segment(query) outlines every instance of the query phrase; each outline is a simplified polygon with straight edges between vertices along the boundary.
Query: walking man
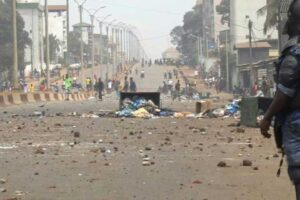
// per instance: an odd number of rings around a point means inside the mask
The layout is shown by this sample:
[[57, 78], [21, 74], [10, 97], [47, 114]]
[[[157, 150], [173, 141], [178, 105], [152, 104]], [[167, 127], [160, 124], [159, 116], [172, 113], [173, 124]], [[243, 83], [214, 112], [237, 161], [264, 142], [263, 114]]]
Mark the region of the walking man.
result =
[[174, 101], [177, 97], [180, 101], [180, 90], [181, 84], [180, 86], [180, 82], [179, 79], [175, 85], [175, 93], [173, 99]]
[[66, 98], [67, 102], [69, 99], [69, 95], [71, 94], [71, 90], [73, 82], [71, 78], [70, 78], [68, 74], [67, 74], [64, 80], [64, 86]]
[[129, 87], [128, 77], [126, 75], [124, 79], [124, 84], [123, 91], [126, 92], [128, 91]]
[[130, 92], [136, 92], [136, 84], [132, 77], [130, 79], [130, 84], [129, 89], [130, 87]]
[[288, 19], [285, 26], [284, 33], [289, 36], [289, 40], [283, 50], [279, 59], [277, 66], [277, 91], [272, 103], [261, 122], [261, 133], [265, 138], [270, 138], [271, 136], [268, 132], [273, 116], [276, 116], [275, 125], [275, 136], [277, 136], [277, 146], [283, 150], [287, 157], [289, 177], [295, 185], [297, 200], [300, 200], [300, 100], [300, 45], [299, 47], [300, 39], [300, 0], [294, 0], [289, 8]]
[[102, 78], [99, 78], [97, 86], [99, 97], [99, 99], [100, 101], [104, 100], [102, 99], [104, 87], [104, 84], [102, 80], [100, 79]]

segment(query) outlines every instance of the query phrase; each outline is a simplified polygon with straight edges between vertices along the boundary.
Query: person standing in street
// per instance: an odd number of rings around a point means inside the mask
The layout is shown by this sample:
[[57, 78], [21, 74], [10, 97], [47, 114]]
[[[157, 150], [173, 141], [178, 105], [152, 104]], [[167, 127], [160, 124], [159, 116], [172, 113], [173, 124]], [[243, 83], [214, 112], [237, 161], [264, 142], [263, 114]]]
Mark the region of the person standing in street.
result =
[[64, 86], [66, 98], [67, 102], [69, 100], [69, 96], [71, 93], [71, 89], [73, 82], [71, 78], [70, 78], [68, 74], [67, 74], [64, 80]]
[[180, 101], [180, 91], [181, 85], [180, 84], [180, 80], [178, 80], [175, 85], [175, 93], [173, 99], [174, 101], [177, 97]]
[[297, 200], [300, 200], [300, 44], [300, 0], [294, 0], [291, 4], [289, 9], [287, 21], [283, 32], [289, 36], [289, 40], [283, 49], [283, 50], [276, 66], [277, 75], [275, 79], [277, 83], [277, 90], [275, 96], [260, 125], [262, 135], [268, 139], [272, 136], [268, 133], [272, 120], [273, 116], [276, 116], [275, 121], [274, 130], [277, 147], [282, 149], [287, 158], [288, 166], [288, 173], [291, 180], [295, 186]]
[[100, 101], [104, 100], [102, 99], [104, 87], [104, 84], [102, 80], [100, 79], [102, 78], [99, 78], [97, 86], [99, 96], [98, 96]]
[[266, 95], [267, 97], [268, 93], [269, 87], [267, 83], [266, 77], [264, 75], [262, 78], [262, 82], [261, 89], [265, 97]]
[[128, 78], [129, 77], [125, 76], [124, 81], [124, 85], [123, 90], [124, 92], [128, 92], [129, 86]]
[[136, 92], [137, 86], [136, 88], [136, 84], [132, 77], [130, 79], [130, 84], [129, 89], [130, 87], [130, 92]]

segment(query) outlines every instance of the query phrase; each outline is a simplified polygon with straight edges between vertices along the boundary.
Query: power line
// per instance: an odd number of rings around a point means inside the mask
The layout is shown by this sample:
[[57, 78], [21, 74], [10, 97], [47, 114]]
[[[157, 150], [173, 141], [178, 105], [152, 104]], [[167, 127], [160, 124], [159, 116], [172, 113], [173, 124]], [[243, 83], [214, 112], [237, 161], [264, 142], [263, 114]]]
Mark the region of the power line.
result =
[[182, 15], [182, 13], [163, 10], [152, 9], [151, 7], [151, 9], [139, 7], [125, 5], [119, 4], [105, 3], [111, 6], [115, 6], [119, 7], [130, 8], [138, 10], [148, 11], [149, 12], [154, 12], [163, 14], [176, 15]]

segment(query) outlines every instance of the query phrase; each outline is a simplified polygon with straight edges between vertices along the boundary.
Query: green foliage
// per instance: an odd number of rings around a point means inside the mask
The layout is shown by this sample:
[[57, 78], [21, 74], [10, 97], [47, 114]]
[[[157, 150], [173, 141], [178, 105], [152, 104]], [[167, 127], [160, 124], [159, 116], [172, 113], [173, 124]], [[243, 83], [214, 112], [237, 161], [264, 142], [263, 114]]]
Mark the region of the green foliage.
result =
[[266, 16], [264, 26], [264, 33], [266, 34], [268, 31], [269, 30], [277, 26], [278, 24], [278, 19], [277, 21], [278, 15], [278, 9], [280, 1], [278, 0], [267, 0], [267, 4], [263, 7], [258, 10], [257, 13], [258, 16]]
[[[54, 62], [56, 60], [58, 51], [60, 51], [60, 43], [59, 39], [57, 39], [55, 35], [51, 34], [49, 36], [49, 50], [50, 58], [50, 62]], [[46, 52], [46, 39], [44, 36], [44, 52]], [[46, 63], [46, 55], [44, 58], [44, 59]]]
[[222, 16], [221, 21], [222, 24], [225, 25], [223, 24], [228, 24], [229, 27], [230, 25], [230, 0], [222, 0], [220, 4], [216, 6], [216, 9], [217, 13], [221, 15]]
[[202, 14], [202, 7], [200, 6], [195, 6], [192, 11], [187, 12], [184, 16], [183, 21], [184, 22], [183, 26], [177, 26], [172, 30], [170, 34], [172, 39], [172, 43], [176, 46], [177, 50], [183, 54], [183, 58], [186, 63], [193, 66], [196, 66], [198, 61], [197, 42], [197, 38], [194, 37], [196, 36], [201, 37], [203, 32], [202, 29], [203, 25]]
[[[0, 68], [1, 72], [10, 71], [11, 68], [12, 70], [13, 60], [13, 45], [12, 22], [12, 5], [11, 0], [7, 0], [3, 1], [0, 0], [0, 26], [1, 24], [0, 33]], [[27, 46], [31, 44], [31, 40], [29, 39], [29, 35], [24, 29], [25, 24], [21, 16], [18, 13], [17, 18], [17, 27], [18, 47], [18, 51], [19, 71], [23, 71], [25, 66], [24, 59], [24, 51], [26, 47]]]
[[[80, 47], [81, 43], [80, 38], [80, 33], [75, 31], [71, 31], [68, 36], [69, 42], [69, 52], [71, 53], [71, 57], [75, 60], [73, 61], [78, 63], [80, 60]], [[84, 52], [89, 52], [89, 48], [88, 45], [84, 43]]]

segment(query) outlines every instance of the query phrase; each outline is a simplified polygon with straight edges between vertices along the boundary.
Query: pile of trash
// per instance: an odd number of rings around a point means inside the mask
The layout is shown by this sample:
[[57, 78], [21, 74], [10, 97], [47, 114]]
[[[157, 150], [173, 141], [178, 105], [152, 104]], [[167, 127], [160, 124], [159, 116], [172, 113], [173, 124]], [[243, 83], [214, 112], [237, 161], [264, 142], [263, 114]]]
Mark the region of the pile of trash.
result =
[[130, 99], [128, 98], [124, 99], [122, 103], [121, 110], [115, 113], [119, 117], [129, 117], [146, 118], [150, 118], [154, 116], [159, 116], [161, 111], [158, 106], [153, 103], [153, 101], [149, 100], [136, 96], [132, 98], [134, 99]]
[[212, 110], [210, 113], [206, 113], [211, 117], [217, 117], [215, 118], [222, 117], [229, 117], [240, 118], [240, 107], [241, 99], [237, 99], [235, 100], [234, 100], [230, 103], [225, 106], [225, 108], [220, 108]]

